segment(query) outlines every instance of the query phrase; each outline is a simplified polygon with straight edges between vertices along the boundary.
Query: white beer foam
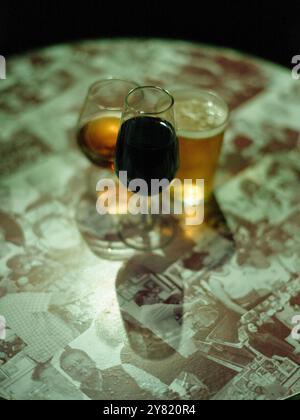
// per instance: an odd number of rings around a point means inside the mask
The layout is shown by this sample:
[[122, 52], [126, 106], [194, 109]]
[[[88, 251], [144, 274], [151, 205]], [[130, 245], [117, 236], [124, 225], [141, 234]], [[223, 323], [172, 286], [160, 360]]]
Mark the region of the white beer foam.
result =
[[175, 102], [175, 113], [177, 128], [177, 136], [194, 139], [201, 139], [217, 135], [225, 129], [227, 123], [228, 109], [220, 103], [213, 102], [212, 100], [199, 98], [195, 98], [191, 99], [177, 99]]

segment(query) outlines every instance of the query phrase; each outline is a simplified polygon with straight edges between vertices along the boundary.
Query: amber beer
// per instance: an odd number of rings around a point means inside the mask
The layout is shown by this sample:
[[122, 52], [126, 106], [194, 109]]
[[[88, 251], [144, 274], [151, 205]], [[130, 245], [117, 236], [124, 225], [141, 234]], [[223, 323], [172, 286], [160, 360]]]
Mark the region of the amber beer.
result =
[[[195, 90], [180, 90], [173, 92], [175, 100], [175, 111], [178, 137], [180, 146], [180, 168], [176, 177], [182, 180], [187, 179], [192, 179], [194, 184], [196, 179], [204, 179], [204, 192], [202, 191], [205, 201], [209, 200], [213, 192], [214, 182], [214, 178], [218, 164], [226, 127], [228, 122], [229, 112], [227, 105], [218, 95], [212, 92], [193, 89]], [[185, 194], [184, 201], [187, 197]], [[195, 191], [191, 192], [195, 195]]]
[[79, 146], [88, 159], [98, 166], [107, 167], [112, 167], [114, 161], [115, 155], [116, 142], [120, 125], [121, 112], [106, 111], [99, 116], [84, 123], [80, 129], [79, 127], [77, 138]]

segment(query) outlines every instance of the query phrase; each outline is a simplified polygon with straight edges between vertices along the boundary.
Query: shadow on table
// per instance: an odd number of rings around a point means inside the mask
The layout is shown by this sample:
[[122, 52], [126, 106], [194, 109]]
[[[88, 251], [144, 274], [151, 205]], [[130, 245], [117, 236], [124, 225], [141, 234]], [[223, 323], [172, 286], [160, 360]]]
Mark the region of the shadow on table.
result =
[[[148, 253], [136, 255], [124, 263], [118, 274], [116, 281], [116, 292], [124, 325], [128, 336], [129, 343], [134, 352], [146, 359], [156, 360], [169, 358], [173, 353], [190, 354], [195, 350], [191, 337], [194, 333], [193, 322], [202, 323], [204, 327], [211, 324], [212, 310], [202, 304], [206, 294], [203, 290], [190, 294], [188, 285], [191, 278], [200, 277], [207, 269], [222, 265], [231, 257], [235, 249], [232, 235], [227, 225], [226, 221], [215, 199], [206, 208], [207, 219], [204, 225], [193, 227], [183, 225], [179, 219], [175, 219], [177, 224], [176, 239], [159, 253]], [[224, 242], [224, 249], [214, 259], [213, 250], [222, 235]], [[201, 321], [197, 319], [198, 309], [202, 307], [200, 314]], [[204, 243], [207, 237], [211, 238], [209, 244]], [[184, 296], [187, 289], [189, 296]], [[200, 280], [195, 282], [200, 284]]]
[[[99, 257], [110, 260], [128, 261], [132, 257], [137, 254], [137, 251], [128, 247], [121, 239], [119, 235], [119, 225], [122, 217], [124, 216], [116, 214], [99, 215], [96, 210], [96, 204], [97, 198], [95, 194], [88, 190], [80, 197], [76, 211], [76, 222], [82, 237], [93, 253]], [[214, 197], [205, 207], [205, 220], [203, 224], [198, 226], [189, 226], [185, 224], [185, 219], [181, 216], [170, 216], [173, 220], [176, 230], [175, 236], [173, 240], [163, 251], [167, 259], [171, 262], [175, 261], [184, 254], [190, 252], [197, 244], [202, 242], [206, 237], [208, 231], [212, 231], [234, 244], [233, 236], [227, 224], [225, 217]]]
[[178, 350], [181, 340], [181, 331], [183, 314], [184, 292], [183, 284], [179, 279], [176, 283], [169, 280], [163, 273], [168, 264], [167, 260], [162, 256], [150, 253], [141, 255], [137, 255], [124, 264], [117, 276], [115, 287], [121, 314], [130, 346], [134, 352], [144, 359], [155, 360], [159, 360], [168, 358]]
[[118, 227], [121, 215], [99, 215], [96, 210], [96, 196], [87, 191], [82, 195], [76, 210], [76, 221], [80, 232], [84, 240], [95, 255], [111, 260], [123, 260], [124, 264], [117, 276], [116, 289], [122, 316], [130, 344], [135, 351], [144, 357], [152, 359], [167, 357], [179, 348], [181, 339], [181, 329], [184, 309], [184, 287], [186, 286], [187, 276], [192, 277], [224, 264], [233, 255], [235, 247], [232, 233], [228, 227], [226, 220], [217, 202], [214, 198], [205, 206], [205, 222], [198, 226], [188, 226], [182, 217], [172, 216], [176, 229], [175, 239], [166, 248], [150, 253], [139, 253], [135, 250], [127, 247], [121, 240], [118, 233]]
[[[131, 350], [140, 357], [153, 363], [169, 359], [178, 354], [187, 358], [196, 351], [201, 333], [200, 341], [205, 342], [205, 337], [214, 332], [219, 322], [222, 312], [215, 297], [208, 294], [200, 285], [203, 274], [223, 265], [231, 258], [235, 251], [235, 245], [233, 236], [219, 207], [215, 198], [205, 208], [205, 222], [199, 226], [186, 226], [180, 218], [174, 218], [177, 227], [175, 239], [165, 248], [156, 252], [138, 254], [133, 250], [127, 248], [120, 240], [118, 234], [119, 216], [99, 216], [95, 209], [96, 198], [87, 193], [81, 198], [77, 211], [76, 219], [82, 236], [94, 254], [103, 258], [125, 260], [118, 274], [115, 287], [121, 314]], [[237, 315], [231, 323], [235, 324], [240, 319]], [[188, 283], [192, 277], [194, 283], [191, 288]], [[236, 337], [225, 337], [234, 342]]]

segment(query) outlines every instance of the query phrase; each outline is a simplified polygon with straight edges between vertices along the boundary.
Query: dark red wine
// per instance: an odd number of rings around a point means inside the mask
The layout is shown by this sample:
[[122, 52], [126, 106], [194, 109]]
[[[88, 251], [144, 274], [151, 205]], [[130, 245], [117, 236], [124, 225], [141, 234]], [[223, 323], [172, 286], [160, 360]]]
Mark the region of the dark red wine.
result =
[[174, 178], [179, 166], [179, 155], [178, 142], [175, 130], [171, 124], [164, 120], [157, 118], [145, 116], [146, 117], [136, 117], [128, 120], [123, 123], [119, 132], [117, 143], [115, 168], [117, 175], [121, 171], [127, 171], [128, 183], [136, 178], [145, 180], [148, 186], [149, 195], [151, 192], [151, 179], [167, 179], [170, 183]]

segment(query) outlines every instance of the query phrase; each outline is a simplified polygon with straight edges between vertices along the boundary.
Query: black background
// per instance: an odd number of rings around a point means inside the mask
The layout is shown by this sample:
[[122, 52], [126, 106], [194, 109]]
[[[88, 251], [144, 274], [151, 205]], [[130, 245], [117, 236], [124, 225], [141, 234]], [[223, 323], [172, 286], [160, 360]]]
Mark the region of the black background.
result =
[[230, 47], [251, 53], [291, 67], [291, 60], [294, 55], [300, 54], [300, 1], [270, 2], [265, 0], [237, 1], [224, 1], [208, 0], [168, 2], [163, 0], [141, 1], [84, 0], [77, 3], [65, 0], [33, 0], [29, 1], [15, 0], [1, 1], [0, 10], [0, 54], [7, 56], [46, 45], [81, 39], [125, 36], [177, 38]]

